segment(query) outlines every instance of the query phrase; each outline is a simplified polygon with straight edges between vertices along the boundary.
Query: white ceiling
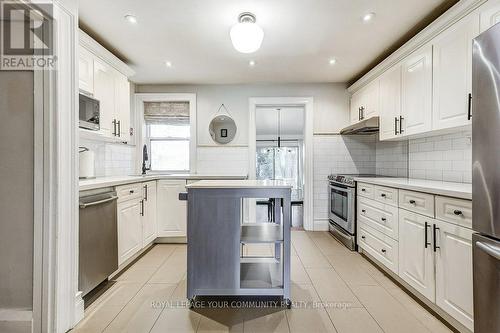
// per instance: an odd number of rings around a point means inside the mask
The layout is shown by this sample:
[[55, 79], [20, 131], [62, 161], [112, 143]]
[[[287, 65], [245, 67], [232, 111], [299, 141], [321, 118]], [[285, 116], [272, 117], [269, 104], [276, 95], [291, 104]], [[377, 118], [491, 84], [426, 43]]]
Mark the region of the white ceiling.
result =
[[[282, 107], [279, 112], [277, 108], [257, 108], [255, 117], [256, 125], [256, 136], [273, 136], [277, 137], [278, 133], [278, 123], [279, 125], [279, 131], [281, 136], [299, 137], [303, 137], [304, 119], [304, 108], [300, 107]], [[280, 111], [280, 117], [277, 116]]]
[[[79, 0], [80, 21], [89, 33], [96, 36], [121, 54], [132, 66], [137, 74], [130, 79], [137, 83], [240, 83], [281, 82], [345, 82], [350, 80], [421, 20], [441, 4], [450, 0], [255, 0], [150, 0], [146, 1], [130, 0]], [[263, 28], [265, 35], [261, 49], [250, 55], [241, 54], [233, 49], [229, 36], [229, 28], [236, 23], [238, 14], [245, 11], [253, 12], [257, 17], [257, 23]], [[376, 12], [375, 20], [369, 24], [362, 24], [361, 16], [368, 12]], [[130, 24], [123, 18], [127, 13], [137, 16], [138, 24]], [[331, 57], [337, 58], [337, 65], [328, 65]], [[254, 68], [248, 65], [248, 60], [255, 60], [257, 64]], [[164, 66], [167, 60], [173, 63], [171, 69]]]

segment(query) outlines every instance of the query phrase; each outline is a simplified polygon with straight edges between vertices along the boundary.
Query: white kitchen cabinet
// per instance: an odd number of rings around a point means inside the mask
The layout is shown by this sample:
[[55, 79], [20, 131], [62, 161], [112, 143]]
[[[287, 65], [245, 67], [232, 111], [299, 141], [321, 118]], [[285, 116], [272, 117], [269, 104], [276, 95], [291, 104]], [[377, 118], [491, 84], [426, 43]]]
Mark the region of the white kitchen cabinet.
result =
[[362, 110], [361, 115], [362, 119], [367, 119], [371, 117], [379, 115], [379, 79], [376, 79], [371, 82], [363, 89], [362, 94]]
[[86, 49], [80, 45], [79, 50], [78, 60], [79, 66], [79, 90], [84, 92], [90, 95], [94, 95], [94, 58], [93, 54]]
[[353, 124], [359, 121], [360, 119], [361, 114], [360, 110], [362, 101], [361, 100], [361, 92], [357, 92], [352, 95], [351, 99], [351, 103], [350, 108], [351, 106], [350, 117], [350, 123]]
[[100, 101], [100, 131], [105, 135], [112, 138], [116, 132], [116, 125], [114, 119], [116, 98], [115, 91], [115, 78], [116, 74], [113, 68], [97, 58], [94, 58], [94, 97]]
[[431, 301], [435, 302], [435, 283], [434, 260], [434, 255], [432, 243], [432, 227], [434, 220], [424, 216], [401, 209], [399, 211], [399, 276], [411, 286]]
[[471, 104], [472, 56], [472, 39], [478, 34], [479, 28], [479, 15], [475, 12], [450, 27], [445, 31], [437, 36], [432, 42], [433, 46], [433, 86], [432, 129], [437, 130], [469, 125], [471, 122], [469, 115]]
[[144, 196], [143, 197], [143, 205], [142, 228], [142, 246], [144, 247], [150, 244], [157, 236], [157, 186], [156, 181], [150, 181], [152, 182], [142, 183]]
[[500, 22], [500, 0], [489, 0], [479, 8], [480, 30], [480, 32], [483, 32], [491, 27], [496, 24]]
[[141, 199], [137, 198], [122, 202], [117, 203], [118, 254], [118, 264], [120, 265], [136, 253], [142, 249], [142, 221], [141, 216], [142, 206]]
[[399, 123], [401, 112], [401, 65], [397, 64], [389, 69], [380, 77], [379, 90], [379, 108], [380, 112], [379, 125], [379, 140], [385, 140], [395, 138], [399, 133]]
[[186, 180], [158, 180], [157, 199], [158, 203], [157, 208], [158, 237], [186, 237], [187, 219], [187, 206], [186, 201], [180, 201], [178, 197], [179, 193], [187, 191], [185, 190]]
[[115, 105], [113, 118], [115, 119], [116, 123], [116, 136], [120, 138], [120, 141], [130, 141], [130, 84], [126, 76], [125, 76], [120, 73], [116, 73], [115, 80]]
[[436, 304], [468, 328], [473, 331], [473, 277], [472, 254], [472, 230], [445, 222], [436, 220], [437, 234], [436, 243], [438, 247], [435, 255], [436, 265]]
[[421, 47], [402, 61], [402, 104], [400, 125], [401, 131], [404, 136], [419, 134], [430, 131], [432, 127], [432, 45]]

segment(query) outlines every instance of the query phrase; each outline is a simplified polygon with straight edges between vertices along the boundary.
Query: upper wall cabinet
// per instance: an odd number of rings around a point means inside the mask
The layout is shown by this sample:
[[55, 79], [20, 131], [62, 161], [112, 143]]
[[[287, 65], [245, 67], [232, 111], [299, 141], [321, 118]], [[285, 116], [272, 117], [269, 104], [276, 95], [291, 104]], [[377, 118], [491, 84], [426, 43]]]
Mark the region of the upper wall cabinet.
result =
[[98, 138], [105, 138], [113, 141], [126, 142], [130, 141], [130, 84], [127, 78], [135, 73], [129, 67], [90, 37], [80, 30], [79, 67], [79, 88], [81, 92], [92, 96], [100, 101], [100, 129]]
[[379, 111], [379, 84], [378, 80], [374, 80], [361, 90], [353, 94], [351, 101], [350, 119], [351, 123], [355, 123], [362, 120], [378, 115]]
[[479, 33], [479, 17], [477, 13], [473, 13], [446, 30], [435, 38], [432, 43], [433, 47], [433, 92], [432, 129], [437, 130], [467, 125], [470, 123], [472, 65], [472, 39]]
[[385, 140], [395, 138], [399, 133], [399, 123], [401, 115], [401, 65], [398, 64], [393, 67], [381, 75], [379, 83], [379, 105], [380, 115], [379, 130], [380, 140]]
[[489, 0], [484, 5], [480, 7], [479, 13], [480, 25], [480, 32], [483, 32], [492, 26], [500, 22], [500, 0]]
[[408, 56], [402, 63], [402, 109], [399, 127], [401, 133], [407, 136], [430, 131], [432, 126], [432, 46], [425, 46]]

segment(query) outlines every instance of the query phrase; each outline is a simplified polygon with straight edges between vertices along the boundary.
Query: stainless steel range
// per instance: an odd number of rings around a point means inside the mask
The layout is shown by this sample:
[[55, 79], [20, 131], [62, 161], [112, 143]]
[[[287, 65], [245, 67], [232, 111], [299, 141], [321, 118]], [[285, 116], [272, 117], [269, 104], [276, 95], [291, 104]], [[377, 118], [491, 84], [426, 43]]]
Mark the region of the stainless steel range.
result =
[[377, 177], [376, 175], [370, 174], [333, 174], [328, 176], [329, 184], [329, 198], [328, 202], [329, 228], [330, 233], [351, 250], [356, 250], [356, 183], [355, 178], [360, 177]]

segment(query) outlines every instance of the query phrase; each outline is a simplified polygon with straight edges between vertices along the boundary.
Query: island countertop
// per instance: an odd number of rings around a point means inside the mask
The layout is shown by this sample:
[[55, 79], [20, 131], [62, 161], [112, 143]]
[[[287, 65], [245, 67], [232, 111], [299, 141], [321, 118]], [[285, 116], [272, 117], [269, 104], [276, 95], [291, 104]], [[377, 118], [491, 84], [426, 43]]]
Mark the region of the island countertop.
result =
[[292, 188], [291, 184], [285, 181], [279, 180], [202, 180], [185, 186], [189, 189], [192, 188], [288, 188]]

